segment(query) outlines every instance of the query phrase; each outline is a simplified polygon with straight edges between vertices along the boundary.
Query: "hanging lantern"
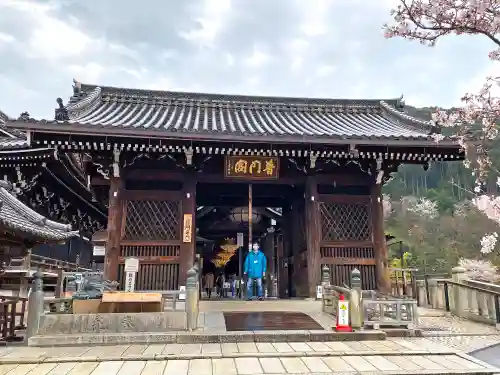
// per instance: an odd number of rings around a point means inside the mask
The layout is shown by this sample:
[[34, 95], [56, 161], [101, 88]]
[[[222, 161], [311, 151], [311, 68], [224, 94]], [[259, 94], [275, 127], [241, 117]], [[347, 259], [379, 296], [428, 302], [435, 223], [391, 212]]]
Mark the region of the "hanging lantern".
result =
[[[245, 224], [249, 222], [249, 212], [248, 207], [238, 207], [231, 210], [230, 217], [231, 221], [238, 223]], [[252, 210], [252, 221], [253, 223], [257, 223], [261, 220], [261, 216], [260, 213], [259, 213], [254, 210]]]

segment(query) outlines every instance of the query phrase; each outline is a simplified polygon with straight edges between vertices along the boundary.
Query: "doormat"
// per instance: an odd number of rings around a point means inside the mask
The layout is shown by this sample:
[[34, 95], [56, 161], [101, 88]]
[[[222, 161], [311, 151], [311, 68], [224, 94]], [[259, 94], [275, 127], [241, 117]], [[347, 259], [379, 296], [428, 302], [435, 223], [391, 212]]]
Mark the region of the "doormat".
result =
[[227, 331], [235, 331], [278, 330], [325, 330], [321, 325], [308, 315], [300, 312], [223, 312]]

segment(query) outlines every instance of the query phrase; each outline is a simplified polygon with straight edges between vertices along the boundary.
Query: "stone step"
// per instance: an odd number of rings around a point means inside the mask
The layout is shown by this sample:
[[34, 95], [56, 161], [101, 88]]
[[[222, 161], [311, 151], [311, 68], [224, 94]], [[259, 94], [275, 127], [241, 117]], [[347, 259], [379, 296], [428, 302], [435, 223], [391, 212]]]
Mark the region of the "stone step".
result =
[[338, 332], [322, 330], [314, 331], [282, 331], [261, 331], [217, 332], [187, 332], [119, 333], [98, 333], [55, 335], [37, 335], [28, 339], [28, 346], [50, 346], [95, 345], [104, 345], [168, 343], [177, 343], [181, 344], [194, 343], [225, 343], [248, 342], [304, 342], [353, 341], [376, 340], [385, 340], [387, 336], [386, 332], [374, 330], [358, 332]]
[[96, 361], [81, 361], [74, 358], [70, 361], [23, 363], [6, 363], [0, 364], [0, 373], [31, 373], [41, 375], [59, 373], [84, 375], [97, 374], [115, 375], [120, 374], [132, 374], [151, 375], [155, 374], [174, 375], [200, 374], [207, 375], [223, 375], [246, 374], [250, 375], [283, 374], [350, 374], [354, 375], [365, 374], [421, 375], [430, 374], [436, 375], [455, 374], [494, 374], [500, 372], [500, 370], [462, 354], [400, 355], [357, 355], [347, 356], [343, 355], [327, 356], [288, 356], [276, 353], [270, 357], [261, 355], [213, 358], [209, 357], [197, 358], [175, 358], [150, 360], [145, 357], [137, 360], [121, 359], [112, 360], [100, 359]]

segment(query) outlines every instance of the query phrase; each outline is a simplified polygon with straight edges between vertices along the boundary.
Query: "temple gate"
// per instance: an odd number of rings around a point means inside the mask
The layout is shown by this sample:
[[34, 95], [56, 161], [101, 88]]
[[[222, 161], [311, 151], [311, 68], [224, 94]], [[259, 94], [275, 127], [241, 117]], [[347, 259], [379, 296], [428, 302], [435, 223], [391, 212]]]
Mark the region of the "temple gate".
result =
[[[140, 268], [136, 284], [138, 290], [176, 289], [185, 282], [187, 271], [193, 264], [198, 242], [217, 238], [236, 237], [236, 226], [227, 220], [229, 207], [245, 206], [249, 202], [244, 192], [247, 184], [254, 186], [253, 207], [266, 217], [247, 234], [266, 244], [278, 278], [277, 287], [280, 296], [315, 296], [323, 264], [330, 268], [333, 284], [347, 283], [353, 267], [360, 269], [364, 289], [389, 290], [387, 246], [384, 235], [381, 188], [402, 163], [422, 164], [426, 169], [431, 161], [461, 160], [465, 156], [453, 139], [445, 138], [437, 145], [430, 134], [441, 131], [437, 125], [407, 116], [402, 99], [380, 100], [351, 100], [262, 97], [124, 89], [74, 83], [73, 96], [66, 106], [60, 98], [54, 121], [37, 121], [24, 114], [16, 121], [8, 120], [5, 126], [28, 130], [33, 146], [51, 145], [60, 153], [79, 154], [97, 200], [108, 206], [108, 233], [104, 266], [106, 277], [123, 282], [124, 259], [131, 256], [139, 258]], [[271, 217], [278, 223], [271, 228]], [[206, 237], [198, 239], [197, 230]], [[268, 208], [280, 209], [270, 214]]]

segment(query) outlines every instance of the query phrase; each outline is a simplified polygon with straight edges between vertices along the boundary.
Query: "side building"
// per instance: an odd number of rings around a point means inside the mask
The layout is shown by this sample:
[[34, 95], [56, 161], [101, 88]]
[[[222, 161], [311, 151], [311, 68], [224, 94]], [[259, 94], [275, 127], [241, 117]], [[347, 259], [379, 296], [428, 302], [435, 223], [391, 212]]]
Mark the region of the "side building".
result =
[[[13, 185], [0, 179], [0, 288], [3, 294], [10, 292], [26, 295], [29, 286], [31, 277], [36, 270], [24, 262], [30, 258], [31, 249], [43, 244], [59, 244], [80, 238], [79, 232], [72, 230], [71, 226], [52, 221], [37, 213], [18, 200], [13, 193]], [[38, 265], [43, 268], [45, 277], [52, 278], [57, 277], [57, 273], [51, 272], [50, 267], [55, 265], [49, 263], [44, 264], [43, 260]], [[16, 265], [11, 267], [12, 263]]]
[[[419, 164], [426, 168], [430, 162], [462, 160], [464, 156], [460, 148], [452, 138], [445, 138], [437, 144], [430, 135], [440, 131], [439, 127], [405, 114], [403, 99], [375, 100], [356, 100], [268, 97], [142, 90], [75, 83], [72, 96], [66, 105], [59, 97], [54, 120], [38, 120], [25, 116], [5, 122], [9, 129], [20, 129], [29, 135], [31, 147], [49, 147], [57, 150], [58, 155], [77, 154], [85, 155], [85, 171], [99, 200], [108, 200], [108, 215], [104, 270], [108, 278], [122, 282], [125, 257], [139, 257], [140, 265], [136, 287], [144, 290], [177, 288], [185, 282], [187, 271], [195, 259], [197, 233], [210, 240], [235, 236], [240, 230], [231, 225], [215, 228], [215, 218], [246, 221], [245, 243], [259, 237], [266, 248], [273, 280], [277, 280], [278, 296], [314, 296], [320, 279], [322, 265], [329, 266], [333, 283], [339, 285], [346, 283], [353, 268], [361, 270], [363, 289], [389, 290], [388, 257], [383, 225], [381, 188], [403, 163]], [[258, 217], [259, 209], [264, 218], [259, 224], [247, 225]], [[243, 214], [250, 200], [256, 212]]]
[[[11, 192], [20, 202], [44, 217], [55, 222], [60, 222], [71, 226], [82, 235], [59, 243], [38, 243], [32, 250], [33, 254], [62, 261], [79, 262], [84, 266], [89, 266], [92, 258], [92, 247], [86, 238], [90, 239], [94, 232], [105, 227], [107, 219], [107, 208], [97, 201], [87, 185], [87, 181], [82, 169], [82, 162], [79, 155], [64, 154], [59, 155], [56, 149], [43, 145], [39, 147], [32, 147], [25, 131], [13, 128], [6, 128], [5, 124], [10, 118], [4, 113], [0, 111], [0, 180], [11, 185]], [[20, 115], [27, 116], [27, 112]]]

